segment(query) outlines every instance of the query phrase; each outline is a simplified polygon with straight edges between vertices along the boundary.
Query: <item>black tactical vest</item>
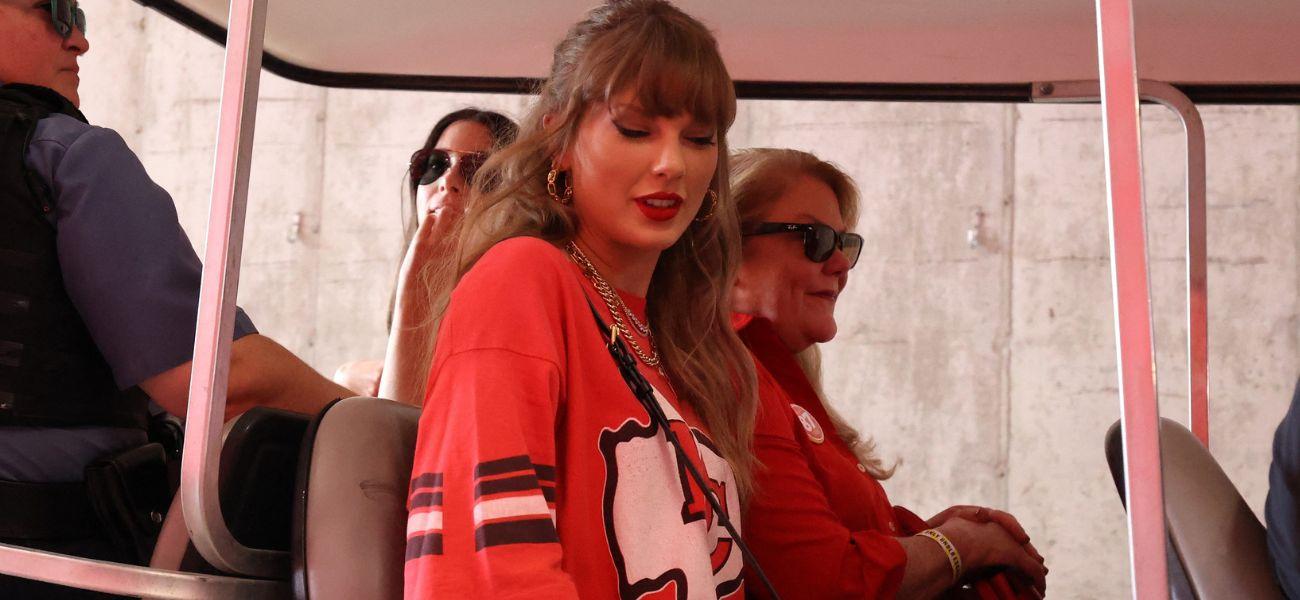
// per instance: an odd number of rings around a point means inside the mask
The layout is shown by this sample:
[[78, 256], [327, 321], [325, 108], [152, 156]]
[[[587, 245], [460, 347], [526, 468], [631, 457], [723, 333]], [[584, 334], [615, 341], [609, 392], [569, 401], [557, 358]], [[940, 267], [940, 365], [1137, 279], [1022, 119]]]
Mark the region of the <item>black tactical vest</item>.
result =
[[139, 390], [118, 391], [107, 363], [97, 348], [65, 289], [57, 254], [56, 231], [51, 218], [53, 209], [49, 191], [26, 166], [27, 148], [39, 120], [57, 112], [85, 121], [85, 117], [62, 96], [46, 88], [13, 84], [0, 87], [0, 425], [63, 427], [93, 425], [143, 428], [147, 426], [147, 397]]

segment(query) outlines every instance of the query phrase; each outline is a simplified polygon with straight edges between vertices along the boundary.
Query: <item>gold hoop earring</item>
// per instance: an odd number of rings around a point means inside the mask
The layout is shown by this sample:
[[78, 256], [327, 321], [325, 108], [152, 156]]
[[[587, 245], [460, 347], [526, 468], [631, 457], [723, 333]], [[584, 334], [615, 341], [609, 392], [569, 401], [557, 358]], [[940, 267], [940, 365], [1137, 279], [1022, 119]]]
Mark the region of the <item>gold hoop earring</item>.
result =
[[718, 204], [718, 198], [717, 194], [713, 189], [707, 190], [707, 195], [711, 200], [711, 202], [706, 213], [695, 218], [694, 221], [699, 222], [706, 222], [713, 216]]
[[558, 191], [557, 180], [561, 172], [556, 169], [551, 169], [547, 175], [547, 192], [551, 199], [559, 204], [567, 206], [572, 204], [573, 196], [573, 189], [567, 180], [567, 175], [563, 195], [561, 196]]

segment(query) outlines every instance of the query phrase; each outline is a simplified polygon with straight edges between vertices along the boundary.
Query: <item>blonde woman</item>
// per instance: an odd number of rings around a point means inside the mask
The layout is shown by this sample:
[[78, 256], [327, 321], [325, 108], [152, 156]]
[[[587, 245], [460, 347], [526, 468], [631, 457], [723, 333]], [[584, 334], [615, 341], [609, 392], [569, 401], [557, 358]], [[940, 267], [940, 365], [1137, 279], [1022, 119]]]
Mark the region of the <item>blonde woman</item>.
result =
[[[742, 264], [736, 284], [734, 303], [741, 337], [756, 359], [759, 405], [754, 448], [759, 463], [756, 490], [746, 514], [747, 536], [759, 561], [784, 599], [932, 598], [941, 593], [970, 594], [980, 598], [1036, 598], [1044, 591], [1046, 567], [1018, 522], [1006, 512], [975, 506], [955, 506], [926, 521], [891, 503], [879, 481], [892, 475], [873, 454], [871, 447], [822, 400], [817, 345], [836, 336], [835, 303], [863, 247], [862, 237], [850, 231], [858, 214], [858, 192], [851, 179], [832, 164], [796, 150], [756, 149], [738, 153], [732, 160], [733, 191], [744, 239]], [[764, 590], [754, 587], [755, 597], [765, 597]], [[1002, 569], [1010, 576], [989, 576]]]
[[[750, 488], [753, 411], [752, 364], [730, 325], [726, 290], [738, 264], [739, 232], [727, 185], [726, 132], [736, 112], [733, 86], [711, 34], [702, 24], [661, 0], [622, 0], [593, 9], [557, 46], [551, 72], [515, 144], [491, 157], [479, 175], [493, 187], [475, 191], [457, 233], [457, 259], [431, 275], [431, 299], [439, 325], [419, 432], [409, 504], [406, 575], [407, 598], [539, 597], [544, 598], [742, 598], [742, 559], [720, 520], [738, 517], [740, 496]], [[661, 429], [628, 390], [593, 316], [593, 307], [603, 321], [617, 326], [692, 466], [706, 474], [708, 491], [693, 483]], [[715, 514], [704, 494], [716, 494], [726, 515]]]

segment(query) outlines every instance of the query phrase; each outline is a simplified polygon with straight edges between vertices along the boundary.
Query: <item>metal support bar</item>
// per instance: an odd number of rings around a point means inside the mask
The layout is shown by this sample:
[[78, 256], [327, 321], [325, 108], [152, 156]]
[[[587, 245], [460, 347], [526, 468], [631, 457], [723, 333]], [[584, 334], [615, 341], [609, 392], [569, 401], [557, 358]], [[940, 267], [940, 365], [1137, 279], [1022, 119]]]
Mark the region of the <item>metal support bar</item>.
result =
[[57, 584], [107, 593], [150, 598], [182, 600], [214, 600], [236, 598], [251, 600], [274, 600], [292, 597], [288, 582], [193, 574], [169, 570], [148, 568], [70, 556], [4, 544], [0, 544], [0, 573]]
[[[1138, 93], [1142, 100], [1160, 104], [1170, 109], [1179, 117], [1184, 129], [1186, 145], [1186, 162], [1187, 324], [1189, 428], [1205, 446], [1209, 447], [1208, 380], [1207, 228], [1206, 171], [1206, 145], [1203, 123], [1195, 104], [1177, 88], [1167, 83], [1150, 80], [1138, 80]], [[1096, 81], [1063, 81], [1059, 82], [1041, 82], [1034, 85], [1033, 98], [1034, 102], [1099, 102], [1101, 85]]]
[[1206, 189], [1206, 152], [1204, 128], [1199, 112], [1192, 101], [1178, 89], [1166, 83], [1142, 80], [1140, 87], [1141, 98], [1159, 103], [1177, 113], [1184, 128], [1187, 154], [1186, 173], [1187, 312], [1188, 392], [1190, 430], [1209, 449], [1208, 374], [1207, 227]]
[[181, 493], [185, 521], [196, 549], [210, 563], [225, 572], [272, 578], [286, 578], [289, 568], [287, 553], [245, 547], [232, 536], [223, 517], [218, 494], [219, 459], [225, 408], [230, 355], [243, 238], [250, 165], [266, 15], [266, 0], [231, 0], [212, 194], [187, 411], [187, 428], [182, 462]]
[[1112, 282], [1119, 370], [1130, 549], [1134, 598], [1142, 600], [1169, 598], [1157, 396], [1141, 166], [1140, 129], [1132, 5], [1130, 0], [1096, 0], [1098, 39], [1112, 259]]

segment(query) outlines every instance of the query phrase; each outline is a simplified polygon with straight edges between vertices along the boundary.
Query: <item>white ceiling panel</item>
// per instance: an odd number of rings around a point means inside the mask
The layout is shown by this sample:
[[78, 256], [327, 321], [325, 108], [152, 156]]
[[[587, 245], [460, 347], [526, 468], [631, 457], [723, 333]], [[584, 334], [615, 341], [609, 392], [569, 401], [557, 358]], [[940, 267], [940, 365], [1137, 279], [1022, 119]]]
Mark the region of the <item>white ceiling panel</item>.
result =
[[[715, 30], [734, 78], [739, 81], [823, 84], [990, 84], [1097, 78], [1094, 5], [1091, 0], [711, 0], [682, 0], [677, 4]], [[589, 0], [520, 1], [516, 0], [268, 0], [266, 53], [298, 71], [298, 78], [311, 81], [311, 74], [352, 76], [351, 84], [372, 87], [420, 87], [419, 78], [543, 78], [553, 46], [593, 3]], [[1182, 84], [1300, 84], [1300, 0], [1135, 0], [1139, 77]], [[229, 0], [137, 0], [186, 21], [199, 17], [211, 27], [225, 27]], [[396, 85], [391, 78], [410, 78]]]

